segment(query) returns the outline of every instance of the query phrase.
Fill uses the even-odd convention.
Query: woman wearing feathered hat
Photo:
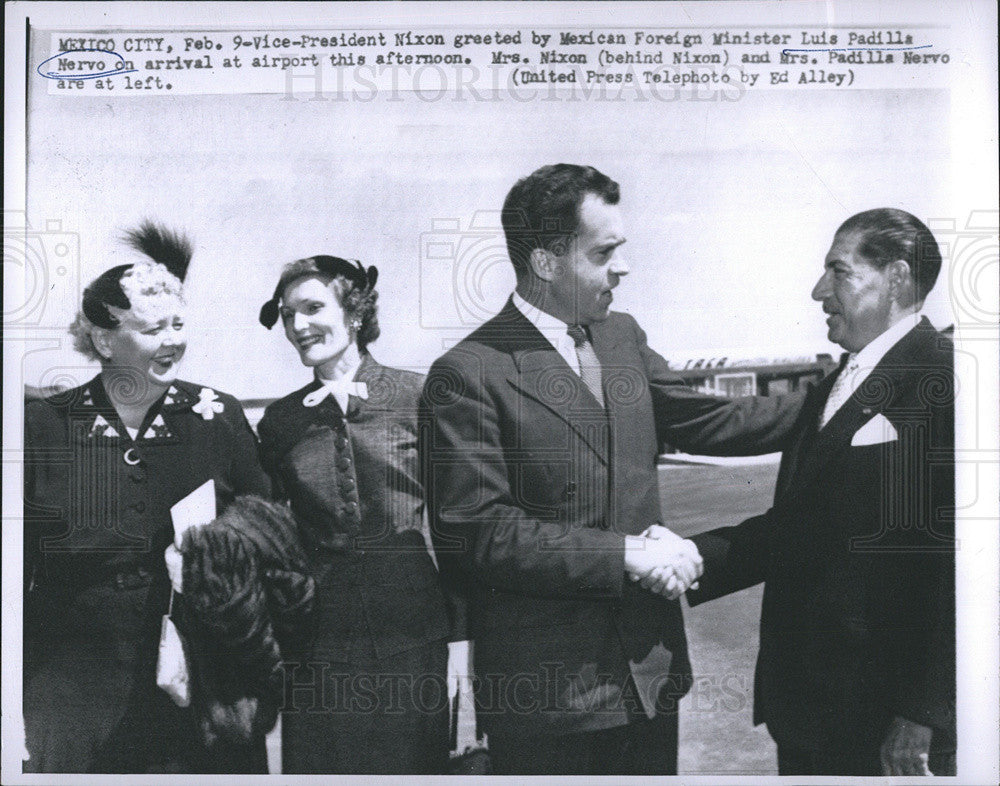
[[[378,336],[376,268],[330,256],[314,256],[285,266],[272,297],[261,309],[260,321],[268,329],[281,320],[286,337],[315,376],[308,384],[269,406],[259,426],[263,462],[281,496],[290,501],[316,580],[315,621],[295,667],[286,660],[285,706],[282,717],[282,760],[284,773],[442,773],[448,754],[447,670],[449,625],[443,592],[425,538],[423,489],[419,478],[416,445],[416,412],[423,376],[378,364],[367,349]]]
[[[208,489],[208,520],[240,494],[270,495],[270,482],[259,464],[256,440],[236,399],[212,388],[179,380],[176,375],[186,347],[182,282],[192,250],[185,238],[147,222],[125,237],[134,260],[109,269],[84,290],[81,310],[71,328],[77,350],[101,364],[101,373],[80,387],[25,405],[25,575],[26,583],[24,711],[28,759],[26,772],[199,772],[267,771],[262,739],[249,746],[205,745],[193,709],[181,707],[156,685],[158,648],[172,593],[163,553],[175,538],[171,508],[199,489]]]

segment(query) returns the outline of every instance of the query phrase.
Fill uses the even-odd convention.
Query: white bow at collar
[[[342,409],[346,414],[348,399],[351,395],[367,400],[368,396],[368,388],[366,382],[357,382],[348,378],[342,378],[337,380],[323,382],[319,388],[307,394],[303,400],[303,406],[308,407],[314,407],[324,400],[329,395],[333,395]]]

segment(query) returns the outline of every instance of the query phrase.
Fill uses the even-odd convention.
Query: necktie
[[[568,335],[573,339],[580,368],[580,375],[583,382],[599,404],[604,408],[605,404],[602,388],[601,366],[585,330],[581,325],[570,325],[567,331]]]
[[[851,353],[848,357],[848,361],[835,380],[825,405],[820,423],[820,428],[824,427],[853,393],[852,380],[859,369],[859,365],[856,353]]]

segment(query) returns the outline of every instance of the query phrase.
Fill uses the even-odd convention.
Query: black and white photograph
[[[988,2],[751,0],[692,2],[12,2],[5,5],[2,777],[3,783],[329,782],[330,777],[576,776],[578,782],[788,783],[915,782],[930,776],[972,786],[1000,780],[1000,412],[1000,210],[998,206],[996,5]]]

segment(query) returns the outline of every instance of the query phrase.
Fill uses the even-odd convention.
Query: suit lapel
[[[364,382],[367,388],[368,398],[364,399],[354,395],[349,395],[347,417],[350,422],[363,417],[367,414],[395,409],[397,389],[397,383],[395,378],[388,369],[377,362],[371,355],[366,353],[363,357],[355,377],[355,382]]]
[[[822,469],[849,447],[854,434],[869,420],[892,406],[902,387],[899,380],[914,368],[913,357],[927,330],[934,330],[925,317],[919,325],[905,335],[889,349],[862,384],[841,407],[824,427],[820,429],[811,443],[806,445],[800,466],[795,474],[795,485],[806,483],[821,473]],[[830,375],[818,388],[817,407],[804,410],[803,417],[812,416],[812,422],[806,424],[805,431],[817,429],[819,418],[833,384],[835,375]]]
[[[306,395],[317,390],[321,385],[315,378],[309,384],[295,392],[287,409],[283,409],[278,417],[281,418],[275,424],[275,432],[282,447],[281,453],[287,452],[293,446],[302,440],[307,431],[314,426],[326,426],[344,417],[333,396],[327,396],[314,407],[306,407],[303,402]]]
[[[801,473],[801,469],[808,461],[817,436],[820,414],[831,389],[836,375],[830,374],[808,390],[807,397],[800,415],[800,425],[794,438],[793,444],[785,451],[777,480],[777,492],[776,497],[780,497],[793,486],[792,481],[797,479]]]
[[[800,464],[795,475],[797,484],[809,482],[813,478],[819,476],[826,465],[835,460],[850,443],[852,436],[873,414],[873,409],[860,403],[856,394],[846,401],[826,425],[817,432],[818,422],[829,393],[830,386],[826,386],[825,395],[816,397],[818,406],[810,410],[811,422],[806,425],[806,434],[813,434],[814,438],[805,442]]]
[[[496,319],[504,324],[510,340],[510,350],[517,373],[507,379],[509,384],[522,394],[541,404],[567,424],[594,452],[607,465],[609,461],[609,450],[605,434],[607,427],[607,413],[595,400],[578,375],[529,320],[509,301]]]

